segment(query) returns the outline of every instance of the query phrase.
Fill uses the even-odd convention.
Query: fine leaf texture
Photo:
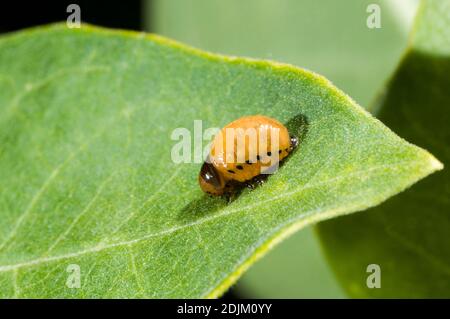
[[[352,297],[450,298],[450,171],[446,169],[422,181],[410,189],[377,207],[360,214],[336,219],[319,225],[319,231],[328,256],[343,286]],[[450,1],[424,1],[418,15],[410,47],[389,85],[381,102],[376,108],[380,118],[400,135],[430,150],[446,165],[450,165],[450,129]],[[366,279],[369,274],[365,270],[369,264],[379,264],[381,271],[381,289],[369,289],[366,285]]]
[[[80,30],[67,29],[64,25],[56,25],[7,36],[0,41],[0,215],[0,296],[8,297],[217,297],[231,285],[243,271],[275,244],[297,229],[314,222],[374,206],[443,166],[427,152],[402,140],[322,77],[310,72],[287,65],[214,55],[191,49],[156,36],[83,26]],[[276,118],[287,125],[292,133],[301,139],[299,148],[265,185],[253,191],[245,191],[233,202],[205,196],[196,184],[200,163],[176,164],[171,160],[171,150],[175,142],[170,137],[174,129],[184,127],[193,130],[194,119],[203,120],[203,128],[220,127],[242,115],[262,114]],[[80,288],[74,288],[72,270],[80,268]]]
[[[151,0],[147,11],[150,30],[209,51],[259,58],[268,58],[301,66],[322,74],[363,106],[369,104],[376,92],[374,88],[380,88],[398,63],[406,44],[406,36],[399,23],[403,24],[408,7],[415,0],[367,0],[347,1],[325,0],[316,1],[306,0],[207,0],[199,7],[196,0]],[[298,232],[253,266],[239,280],[233,291],[239,295],[254,298],[340,298],[345,297],[320,250],[320,246],[312,227]],[[375,3],[382,7],[382,28],[374,30],[366,27],[367,7]],[[398,19],[399,1],[402,14],[402,19]]]

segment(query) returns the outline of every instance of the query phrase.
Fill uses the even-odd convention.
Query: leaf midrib
[[[343,180],[376,171],[382,169],[388,169],[403,168],[409,164],[417,164],[417,161],[403,161],[395,163],[379,165],[363,170],[358,170],[351,173],[348,173],[313,184],[306,183],[302,186],[290,192],[283,193],[265,200],[256,202],[255,204],[237,208],[238,209],[225,210],[218,214],[203,218],[199,220],[177,226],[155,233],[148,234],[135,239],[108,244],[100,244],[86,249],[71,253],[61,255],[46,257],[42,257],[19,263],[7,265],[0,265],[0,272],[6,272],[26,267],[34,266],[60,260],[74,258],[88,254],[100,252],[104,250],[125,246],[131,246],[135,244],[149,239],[166,235],[185,229],[204,224],[210,221],[236,213],[242,212],[257,207],[262,206],[270,202],[276,201],[290,197],[293,197],[297,194],[307,189],[313,189],[325,185],[333,184]],[[314,213],[320,215],[325,212],[336,208],[334,207],[323,207],[322,209],[318,209],[311,211],[306,211],[294,219],[301,219]]]

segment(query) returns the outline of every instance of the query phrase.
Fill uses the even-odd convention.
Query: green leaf
[[[402,140],[322,77],[307,71],[279,63],[214,55],[189,48],[162,38],[138,33],[114,31],[85,26],[79,30],[70,30],[61,24],[11,35],[0,40],[0,146],[0,215],[0,295],[6,297],[216,297],[229,287],[256,259],[295,230],[318,221],[373,206],[441,167],[440,162],[427,152]],[[193,129],[193,120],[203,119],[203,128],[219,127],[243,115],[258,113],[274,117],[287,124],[291,132],[302,138],[299,149],[264,186],[252,191],[246,191],[232,203],[205,196],[197,186],[197,176],[201,163],[175,164],[171,159],[171,150],[175,142],[170,137],[174,129],[182,127]],[[76,273],[71,270],[74,264],[80,267],[81,288],[69,288]]]
[[[355,297],[450,298],[450,245],[448,232],[450,228],[450,173],[447,169],[422,181],[410,189],[383,204],[364,213],[338,219],[320,224],[319,229],[327,254],[343,286],[350,295]],[[415,31],[409,49],[385,92],[384,97],[377,109],[380,118],[402,136],[430,150],[440,158],[446,165],[450,164],[449,133],[450,116],[450,1],[424,1],[417,17]],[[381,268],[381,289],[369,289],[366,285],[367,272],[366,267],[370,264],[378,264]]]
[[[268,58],[301,66],[322,74],[364,107],[372,100],[377,88],[381,87],[397,65],[407,41],[403,26],[415,1],[411,0],[402,1],[399,8],[399,1],[385,0],[369,0],[347,1],[325,0],[318,1],[302,0],[212,0],[204,1],[200,7],[194,1],[180,0],[150,0],[147,11],[150,31],[187,43],[208,51],[258,58]],[[313,229],[304,229],[285,241],[253,266],[239,280],[233,291],[239,295],[254,298],[309,298],[313,297],[340,298],[344,296],[323,255]],[[366,27],[367,7],[374,3],[380,5],[382,12],[382,28],[373,30]],[[397,13],[401,10],[401,20]]]

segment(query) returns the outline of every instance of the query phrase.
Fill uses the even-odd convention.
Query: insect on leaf
[[[361,210],[376,205],[441,167],[440,162],[427,152],[401,139],[321,76],[292,66],[272,62],[219,56],[192,49],[157,36],[84,26],[76,31],[59,24],[8,35],[0,40],[0,293],[4,297],[218,297],[251,265],[270,248],[294,231],[318,221]],[[286,125],[301,140],[297,150],[264,186],[243,193],[231,203],[207,196],[198,188],[197,178],[201,163],[173,163],[171,156],[173,131],[178,128],[193,130],[194,120],[202,120],[203,128],[221,127],[242,115],[261,114],[275,118]]]

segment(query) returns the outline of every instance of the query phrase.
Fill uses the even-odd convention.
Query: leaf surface
[[[147,11],[149,30],[208,51],[258,58],[268,58],[300,66],[322,74],[364,107],[372,100],[377,88],[381,87],[396,67],[406,45],[407,39],[404,24],[414,0],[401,1],[402,19],[398,19],[398,1],[380,0],[337,1],[333,0],[310,1],[288,0],[277,1],[269,0],[209,0],[196,7],[191,0],[153,0]],[[322,253],[313,229],[308,228],[298,232],[253,266],[241,277],[233,292],[253,298],[342,298],[344,295]],[[376,30],[367,28],[367,6],[378,3],[382,9],[382,28]]]
[[[156,36],[84,26],[79,30],[70,30],[61,24],[9,35],[0,40],[0,253],[0,296],[6,297],[216,297],[229,287],[243,271],[270,248],[295,230],[315,222],[376,205],[441,167],[440,162],[427,152],[402,140],[322,77],[307,71],[279,63],[214,55],[189,48]],[[183,127],[193,131],[194,120],[202,120],[203,128],[223,126],[232,120],[248,114],[262,114],[276,118],[287,125],[292,133],[302,138],[299,148],[265,185],[253,191],[246,191],[232,203],[205,196],[196,184],[200,163],[176,164],[171,160],[172,131]],[[73,288],[73,267],[80,269],[80,288]]]

